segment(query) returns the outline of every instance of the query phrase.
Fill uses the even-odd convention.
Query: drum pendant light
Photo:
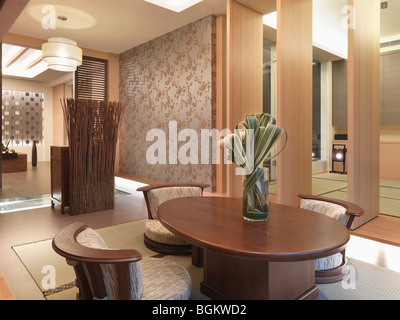
[[[48,68],[54,70],[67,72],[71,72],[75,71],[78,66],[82,64],[82,49],[78,47],[76,42],[67,38],[59,37],[48,38],[48,42],[42,45],[42,60],[48,64]],[[65,17],[59,17],[59,20],[65,21],[68,19]]]

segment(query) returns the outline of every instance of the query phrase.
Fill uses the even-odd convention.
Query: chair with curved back
[[[363,215],[363,209],[357,205],[346,201],[319,196],[307,195],[302,194],[298,195],[301,200],[300,207],[301,208],[320,213],[335,219],[345,225],[349,230],[353,222],[356,217]],[[329,257],[315,260],[315,273],[316,283],[329,283],[342,280],[346,274],[347,259],[346,260],[345,250]]]
[[[154,258],[143,258],[137,250],[116,250],[108,248],[102,237],[94,230],[82,223],[78,222],[69,225],[60,231],[54,238],[52,244],[54,250],[60,255],[66,258],[68,264],[73,266],[76,274],[76,283],[79,289],[76,299],[83,300],[188,300],[191,292],[191,279],[186,269],[174,262],[166,259]]]
[[[171,200],[176,198],[202,196],[204,188],[209,186],[205,184],[189,183],[176,183],[174,184],[158,184],[141,187],[136,191],[142,191],[145,199],[148,213],[148,220],[145,225],[144,242],[148,248],[159,253],[175,255],[188,255],[192,254],[193,260],[193,265],[202,266],[201,258],[202,254],[200,249],[192,245],[178,236],[174,234],[165,228],[158,219],[157,212],[160,205],[166,201]]]

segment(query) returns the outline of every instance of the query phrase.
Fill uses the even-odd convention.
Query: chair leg
[[[192,265],[199,267],[202,267],[203,265],[203,261],[204,251],[203,249],[196,246],[192,245]]]

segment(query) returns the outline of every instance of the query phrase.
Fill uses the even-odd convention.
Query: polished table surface
[[[204,278],[200,288],[203,293],[214,299],[315,299],[318,295],[318,289],[315,283],[315,269],[314,260],[343,251],[350,238],[349,230],[336,220],[314,212],[294,207],[270,203],[268,220],[264,222],[249,222],[242,219],[242,199],[219,197],[187,197],[167,201],[158,207],[158,218],[166,228],[194,245],[204,249]]]
[[[272,261],[292,261],[311,260],[328,256],[343,250],[350,238],[349,231],[339,222],[333,219],[314,212],[294,207],[270,203],[268,222],[247,222],[242,217],[242,204],[241,199],[218,197],[193,197],[175,199],[166,202],[159,207],[158,215],[161,222],[166,228],[181,236],[193,244],[205,249],[209,249],[228,254]]]

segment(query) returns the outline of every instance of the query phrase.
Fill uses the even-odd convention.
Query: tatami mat
[[[347,200],[347,175],[336,174],[332,173],[325,174],[321,174],[313,176],[312,183],[312,195],[321,195],[341,200]],[[400,217],[400,181],[396,180],[392,180],[382,179],[380,182],[380,213],[386,215]],[[277,184],[270,184],[269,190],[271,194],[277,194]]]

